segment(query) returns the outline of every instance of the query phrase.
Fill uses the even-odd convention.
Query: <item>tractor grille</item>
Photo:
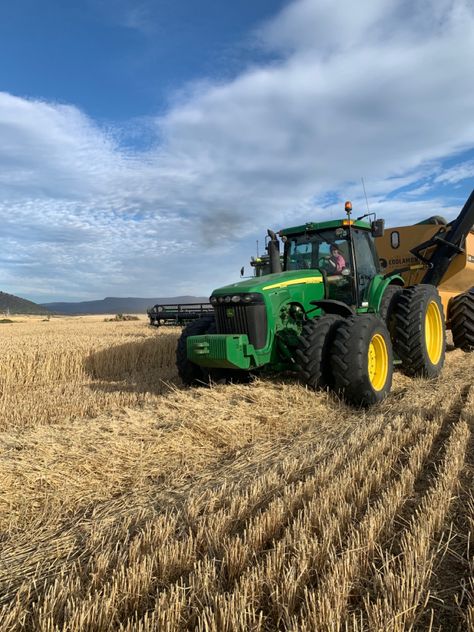
[[[220,304],[214,306],[217,328],[217,333],[224,334],[247,334],[250,343],[257,349],[263,348],[265,346],[267,330],[267,318],[265,304]]]

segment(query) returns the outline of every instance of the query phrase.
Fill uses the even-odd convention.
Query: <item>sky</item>
[[[365,182],[370,209],[392,226],[415,222],[435,214],[454,219],[474,185],[474,2],[470,0],[273,0],[77,0],[72,4],[60,0],[20,0],[0,3],[0,290],[40,302],[89,300],[109,296],[207,296],[215,288],[239,279],[239,271],[263,245],[266,230],[342,216],[345,199],[351,199],[356,214],[367,210],[361,179]]]

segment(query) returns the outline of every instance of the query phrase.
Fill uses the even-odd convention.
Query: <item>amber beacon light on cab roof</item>
[[[372,213],[352,220],[352,204],[346,201],[344,217],[338,220],[308,223],[274,232],[269,229],[267,248],[270,273],[216,289],[209,298],[213,309],[184,328],[177,347],[177,366],[182,381],[189,386],[218,381],[245,381],[258,372],[297,371],[310,388],[332,388],[353,405],[369,406],[380,401],[390,392],[394,362],[409,376],[437,377],[444,365],[447,327],[452,330],[454,344],[466,351],[474,350],[474,190],[456,219],[450,223],[436,216],[416,225],[385,229],[383,220],[367,220]]]

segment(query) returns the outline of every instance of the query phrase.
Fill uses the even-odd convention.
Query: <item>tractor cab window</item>
[[[352,277],[352,268],[349,230],[343,227],[302,234],[288,238],[285,247],[285,270],[315,269],[321,271],[325,277],[328,289],[328,297],[352,305],[354,301]]]
[[[289,238],[285,247],[285,270],[314,269],[322,269],[329,273],[340,274],[346,269],[351,269],[350,258],[349,235],[347,230],[343,228],[337,228],[299,235]]]
[[[312,268],[313,256],[313,242],[306,240],[302,240],[300,241],[295,239],[290,241],[290,251],[287,260],[287,268],[285,269],[291,270],[308,269]]]
[[[364,230],[354,229],[350,232],[352,232],[357,269],[357,280],[359,288],[359,297],[361,301],[366,301],[368,297],[369,286],[372,280],[379,272],[379,261],[376,252],[373,240],[369,232]]]
[[[321,271],[325,280],[327,298],[340,301],[352,306],[356,305],[356,287],[359,307],[367,300],[372,279],[379,273],[379,265],[373,239],[369,231],[353,227],[351,229],[341,226],[333,229],[329,229],[289,236],[285,244],[284,265],[284,270],[293,270],[312,269]],[[352,258],[352,251],[355,257],[355,266]]]

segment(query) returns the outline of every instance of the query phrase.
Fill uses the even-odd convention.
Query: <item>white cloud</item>
[[[474,180],[474,160],[469,160],[456,165],[446,170],[442,173],[436,177],[435,182],[443,183],[456,184],[464,180],[469,179]]]
[[[135,153],[119,145],[120,134],[101,128],[73,106],[39,102],[0,93],[0,220],[4,229],[4,266],[0,272],[1,289],[22,293],[24,288],[36,288],[33,296],[88,297],[110,294],[158,294],[180,292],[203,294],[219,284],[232,280],[253,249],[254,237],[263,235],[267,225],[278,227],[339,211],[323,202],[329,192],[335,201],[351,197],[364,209],[359,178],[364,175],[372,205],[409,222],[427,214],[455,212],[438,194],[432,201],[417,199],[429,194],[431,184],[451,184],[472,176],[472,161],[440,173],[442,159],[474,146],[474,84],[469,81],[474,53],[474,9],[468,1],[398,2],[394,0],[332,3],[328,0],[296,0],[256,33],[261,45],[278,56],[276,60],[249,69],[232,81],[216,84],[201,82],[187,87],[164,116],[155,119],[156,141],[150,150]],[[417,195],[400,194],[399,202],[390,201],[390,193],[401,187],[413,188]],[[29,266],[29,282],[25,282],[25,265]]]

